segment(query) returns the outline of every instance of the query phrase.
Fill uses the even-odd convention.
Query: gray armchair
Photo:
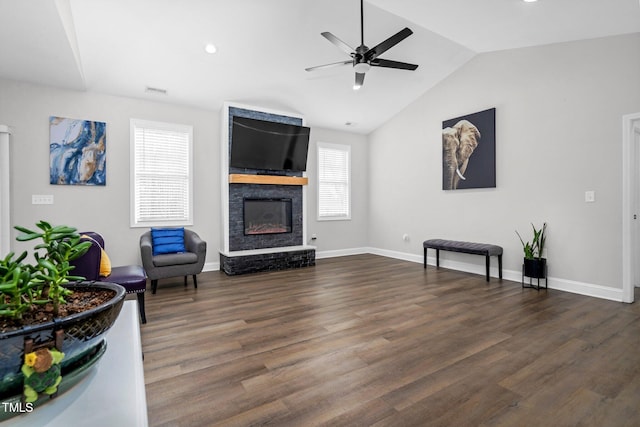
[[[143,266],[148,278],[151,280],[152,289],[152,293],[155,294],[157,289],[157,283],[159,279],[181,276],[184,276],[184,283],[187,287],[187,275],[193,275],[194,287],[197,288],[197,280],[196,275],[202,271],[204,265],[206,253],[206,242],[199,237],[194,231],[184,229],[184,241],[186,252],[178,253],[153,255],[153,246],[151,232],[147,231],[140,238],[140,247]]]

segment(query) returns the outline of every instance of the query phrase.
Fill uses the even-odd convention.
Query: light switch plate
[[[54,202],[54,196],[52,195],[32,195],[32,204],[53,204]]]

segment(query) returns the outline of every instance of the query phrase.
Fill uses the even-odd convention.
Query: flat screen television
[[[306,168],[310,128],[301,126],[233,116],[232,123],[230,166],[237,168],[277,171],[305,171]]]

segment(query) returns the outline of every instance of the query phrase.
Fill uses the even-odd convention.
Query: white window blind
[[[187,126],[131,119],[132,163],[132,226],[192,225],[192,175],[191,171],[192,159],[192,126]]]
[[[319,142],[318,145],[318,219],[324,219],[329,220],[350,219],[350,146],[346,145],[331,144]]]

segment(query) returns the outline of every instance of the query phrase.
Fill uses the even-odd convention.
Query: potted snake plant
[[[543,253],[547,236],[545,234],[547,225],[545,221],[540,229],[538,229],[532,224],[533,236],[531,241],[525,241],[517,231],[516,232],[522,244],[524,252],[524,275],[533,278],[546,278],[546,258],[543,257]]]

